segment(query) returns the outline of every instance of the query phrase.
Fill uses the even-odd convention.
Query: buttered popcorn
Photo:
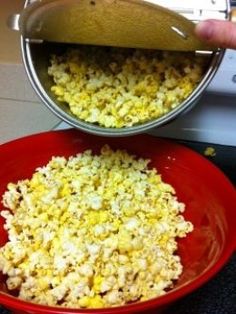
[[[104,127],[113,128],[131,127],[163,116],[178,106],[192,93],[204,74],[208,59],[196,56],[192,53],[166,52],[135,49],[83,46],[79,46],[79,48],[69,49],[62,55],[55,55],[51,57],[48,73],[52,78],[54,82],[51,89],[59,101],[65,102],[76,117],[87,122],[97,124]]]
[[[0,213],[6,219],[5,228],[8,232],[9,240],[0,250],[0,269],[7,277],[8,290],[19,290],[19,298],[41,304],[83,308],[98,308],[118,306],[133,302],[145,300],[162,295],[173,285],[173,281],[178,279],[182,271],[180,257],[175,253],[177,248],[176,237],[185,237],[187,233],[193,230],[192,224],[183,218],[184,204],[177,201],[174,189],[163,181],[155,169],[148,169],[149,160],[137,159],[123,150],[112,151],[108,146],[103,146],[100,155],[94,155],[88,150],[71,158],[55,157],[44,167],[38,168],[31,179],[8,184],[8,189],[3,196],[3,205],[11,210],[5,210]]]

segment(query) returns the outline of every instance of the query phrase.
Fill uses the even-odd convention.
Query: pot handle
[[[20,30],[19,25],[20,14],[12,14],[14,15],[10,15],[7,20],[7,26],[11,29],[17,31],[19,31]]]

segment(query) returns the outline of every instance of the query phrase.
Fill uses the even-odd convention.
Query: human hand
[[[201,22],[196,26],[195,31],[196,34],[199,38],[207,43],[212,44],[219,47],[226,48],[236,49],[236,23],[231,22],[227,21],[213,20],[207,20],[202,22]]]

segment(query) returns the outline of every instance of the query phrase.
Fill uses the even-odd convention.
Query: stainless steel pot
[[[24,65],[30,81],[34,89],[44,104],[60,118],[72,126],[88,133],[105,136],[123,136],[132,135],[148,131],[153,128],[161,126],[168,123],[194,106],[197,102],[215,74],[222,60],[224,53],[224,49],[219,49],[213,52],[210,52],[210,59],[208,68],[204,76],[198,86],[184,102],[164,116],[140,125],[118,129],[101,127],[94,124],[85,122],[74,117],[66,104],[59,102],[51,91],[52,79],[48,76],[47,71],[51,54],[63,52],[65,45],[45,42],[40,43],[36,41],[26,39],[22,35],[21,40],[21,46]],[[229,15],[229,2],[224,0],[226,9],[224,13],[225,20]],[[25,3],[26,8],[32,1],[27,0]],[[208,17],[203,15],[202,18],[203,19]],[[184,14],[187,14],[185,9]]]

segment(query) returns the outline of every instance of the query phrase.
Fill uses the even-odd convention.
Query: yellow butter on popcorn
[[[177,237],[185,237],[187,233],[193,230],[192,224],[183,218],[184,204],[177,201],[174,189],[169,185],[163,182],[156,169],[148,169],[148,160],[138,159],[122,150],[113,151],[108,146],[104,146],[99,155],[94,155],[88,150],[71,158],[53,157],[47,165],[36,170],[31,179],[8,184],[8,189],[3,196],[3,205],[11,210],[5,210],[0,213],[6,219],[5,226],[10,239],[0,250],[0,271],[8,277],[6,283],[9,290],[19,290],[19,298],[41,304],[83,308],[98,308],[118,306],[163,295],[181,275],[182,267],[180,257],[176,255]]]
[[[202,78],[206,67],[207,59],[197,56],[192,53],[167,52],[136,49],[86,46],[78,46],[78,48],[70,49],[60,56],[54,54],[51,58],[48,73],[52,78],[54,82],[51,89],[59,101],[66,103],[76,117],[87,122],[110,128],[131,127],[163,116],[181,104],[193,91]]]

